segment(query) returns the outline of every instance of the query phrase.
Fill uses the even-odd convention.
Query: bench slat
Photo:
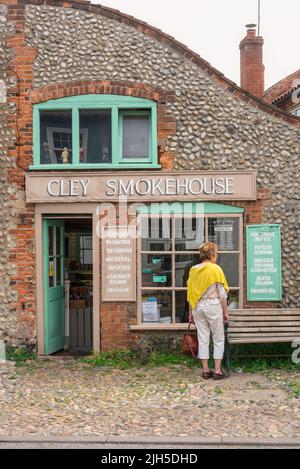
[[[280,310],[276,311],[268,310],[263,311],[251,310],[230,310],[229,308],[229,314],[233,316],[235,315],[240,316],[279,316],[283,317],[287,316],[291,316],[295,317],[296,316],[300,316],[300,310],[296,311],[284,311]]]
[[[234,337],[256,337],[260,336],[273,337],[279,336],[285,337],[289,336],[290,337],[298,337],[300,336],[300,332],[269,332],[271,333],[263,332],[245,332],[238,331],[234,332],[230,332],[228,336],[229,338]]]
[[[250,340],[246,338],[230,339],[229,342],[231,344],[241,344],[262,343],[286,343],[293,342],[295,338],[286,337],[282,337],[278,337],[268,338],[264,338],[254,337]]]
[[[246,322],[242,321],[231,320],[230,323],[230,328],[241,327],[253,327],[257,326],[262,327],[274,327],[279,328],[282,326],[292,326],[297,327],[300,331],[300,322],[290,321],[275,321],[277,322],[271,321],[250,321]]]
[[[292,313],[280,314],[275,314],[269,313],[265,314],[251,313],[245,313],[245,314],[240,311],[239,313],[235,312],[233,314],[232,310],[228,310],[228,312],[230,316],[234,316],[253,317],[263,317],[268,316],[266,317],[283,318],[289,317],[294,318],[298,318],[300,317],[300,313],[290,314]]]
[[[238,326],[234,328],[233,329],[229,328],[229,332],[233,331],[240,332],[245,332],[249,333],[256,332],[276,332],[276,331],[280,332],[281,331],[294,333],[292,332],[299,332],[300,334],[300,328],[298,327],[286,327],[282,326],[278,327],[240,327]]]
[[[262,317],[256,316],[233,316],[229,314],[229,320],[232,321],[245,321],[249,322],[256,321],[269,321],[284,322],[291,321],[295,323],[300,323],[300,315],[295,317],[291,316],[282,317],[266,316],[260,316]]]

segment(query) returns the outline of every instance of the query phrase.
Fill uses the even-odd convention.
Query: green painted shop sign
[[[253,225],[247,226],[246,231],[247,255],[247,301],[282,301],[282,280],[281,257],[281,229],[280,225],[262,224],[264,225]]]

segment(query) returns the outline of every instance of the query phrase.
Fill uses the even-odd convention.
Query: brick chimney
[[[264,76],[265,68],[263,64],[263,47],[264,41],[261,36],[256,36],[256,25],[246,25],[247,30],[247,34],[240,44],[240,58],[241,80],[241,87],[245,89],[252,94],[259,98],[262,98],[264,94]]]

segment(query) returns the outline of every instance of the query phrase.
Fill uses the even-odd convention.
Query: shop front
[[[148,340],[155,346],[181,339],[187,320],[186,283],[190,268],[198,259],[199,243],[214,240],[219,246],[219,259],[230,284],[230,308],[253,309],[256,316],[264,309],[280,310],[290,323],[287,327],[296,329],[287,312],[299,308],[299,263],[295,262],[299,233],[299,178],[295,177],[299,156],[299,119],[273,107],[234,84],[200,57],[174,39],[153,27],[119,12],[86,2],[36,0],[32,1],[6,0],[1,9],[6,56],[3,67],[7,101],[1,104],[2,113],[0,221],[1,230],[0,335],[9,345],[38,348],[39,353],[48,355],[66,348],[81,353],[128,348],[132,341],[144,345]]]
[[[188,305],[186,299],[186,284],[190,268],[198,262],[198,246],[205,241],[215,241],[219,248],[219,262],[227,277],[230,288],[230,308],[243,309],[247,301],[244,273],[246,267],[245,244],[245,207],[257,199],[255,171],[168,172],[164,171],[118,172],[29,172],[26,177],[26,203],[34,204],[36,225],[36,271],[39,354],[50,354],[68,347],[79,352],[124,347],[134,336],[135,332],[162,331],[179,331],[185,328],[188,321]],[[117,327],[126,332],[112,334],[113,324]],[[131,316],[123,312],[131,310]],[[111,314],[112,324],[108,324]]]

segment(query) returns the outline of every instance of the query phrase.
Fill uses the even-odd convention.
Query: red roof
[[[300,86],[300,69],[281,80],[277,83],[271,87],[265,92],[264,99],[269,103],[275,103],[281,99],[289,95]]]

